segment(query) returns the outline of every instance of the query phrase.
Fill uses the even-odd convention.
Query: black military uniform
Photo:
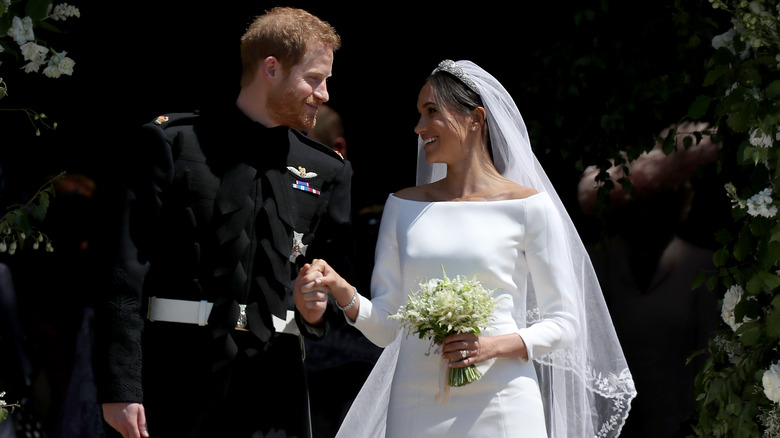
[[[143,402],[152,437],[310,437],[307,395],[300,336],[321,337],[329,324],[345,320],[335,309],[327,314],[324,327],[308,327],[297,312],[292,299],[292,284],[301,265],[315,257],[325,258],[349,273],[352,248],[349,229],[351,165],[332,150],[287,127],[267,128],[247,118],[233,103],[218,111],[165,115],[144,126],[130,175],[112,282],[97,316],[97,373],[100,402]],[[301,335],[282,332],[284,326],[296,328],[295,321]]]

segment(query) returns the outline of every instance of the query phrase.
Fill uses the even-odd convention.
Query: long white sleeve
[[[400,328],[399,321],[388,319],[389,315],[396,313],[401,305],[405,303],[408,291],[404,291],[402,286],[401,273],[397,233],[397,203],[387,202],[381,221],[378,236],[375,259],[375,267],[372,275],[371,286],[372,300],[361,298],[358,316],[353,325],[357,328],[372,342],[378,346],[383,348],[390,344],[396,337]]]
[[[576,318],[575,304],[571,298],[565,298],[574,290],[573,277],[569,262],[570,254],[567,247],[562,223],[550,199],[546,196],[541,198],[544,202],[530,204],[526,211],[525,254],[536,297],[541,320],[528,327],[519,329],[518,334],[524,339],[528,352],[528,359],[568,346],[577,335],[579,324]]]

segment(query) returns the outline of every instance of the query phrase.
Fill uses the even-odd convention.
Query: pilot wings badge
[[[299,177],[304,179],[313,178],[317,176],[317,173],[313,172],[308,172],[305,167],[301,166],[299,166],[296,168],[292,166],[288,166],[287,169],[294,174]]]

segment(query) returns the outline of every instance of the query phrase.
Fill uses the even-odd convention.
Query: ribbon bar
[[[320,191],[309,186],[309,183],[304,181],[297,180],[292,184],[293,188],[295,188],[301,190],[318,195],[320,194]]]

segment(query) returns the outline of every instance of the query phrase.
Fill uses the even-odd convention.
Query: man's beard
[[[286,87],[280,90],[272,90],[268,97],[268,108],[277,123],[281,125],[290,127],[301,130],[308,130],[313,128],[316,122],[316,114],[311,114],[302,110],[305,103],[300,101],[291,88]]]

